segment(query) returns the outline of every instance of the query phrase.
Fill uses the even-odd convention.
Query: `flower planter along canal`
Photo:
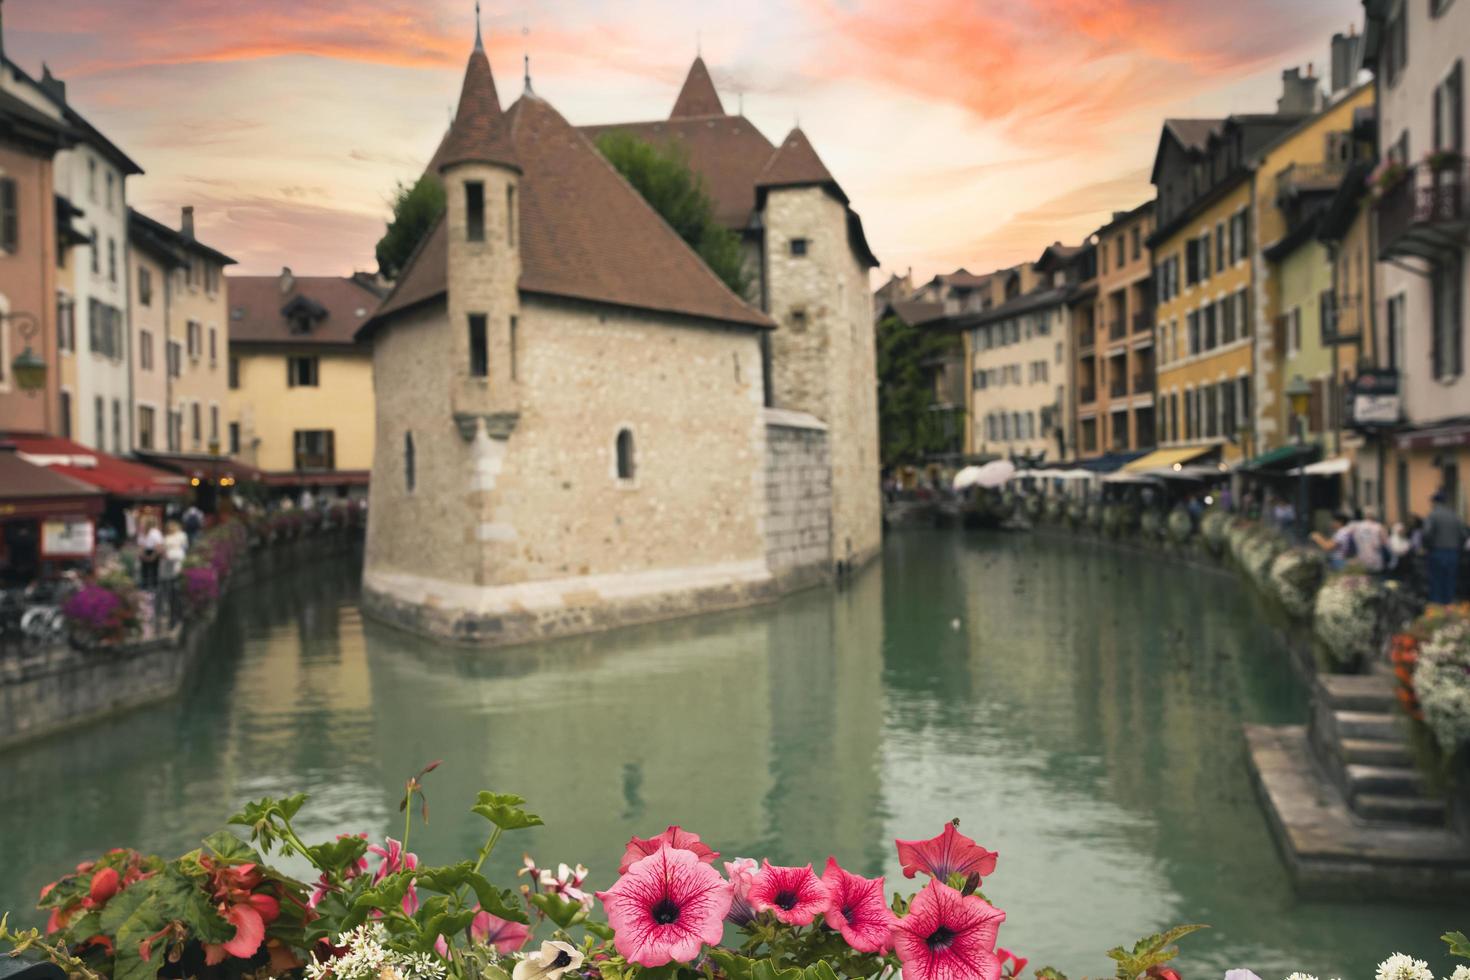
[[[176,978],[304,977],[313,980],[840,980],[901,975],[907,980],[1019,980],[1031,960],[1000,945],[1007,916],[980,890],[997,869],[999,856],[959,831],[957,818],[930,839],[894,841],[905,882],[891,893],[884,877],[863,877],[830,856],[820,874],[812,865],[782,866],[741,856],[718,864],[721,853],[681,826],[628,842],[614,881],[604,892],[586,886],[587,867],[540,868],[528,853],[517,876],[529,876],[519,893],[489,879],[486,863],[504,836],[543,824],[518,795],[481,791],[471,811],[485,820],[483,843],[457,863],[429,867],[409,850],[415,812],[423,805],[425,777],[441,764],[434,761],[405,783],[403,839],[373,843],[364,832],[308,845],[293,822],[307,800],[304,795],[250,802],[198,848],[170,861],[119,847],[85,863],[43,888],[38,907],[50,915],[45,930],[10,931],[0,917],[0,951],[48,960],[78,980]],[[1180,980],[1177,941],[1207,926],[1183,925],[1107,951],[1117,980]],[[1378,965],[1379,980],[1434,980],[1425,962],[1398,953]],[[285,874],[267,862],[282,856],[310,866],[305,882]],[[1453,932],[1443,937],[1452,955],[1470,958],[1470,939]],[[1034,970],[1037,980],[1067,980],[1051,966]],[[1241,969],[1227,980],[1260,980]]]
[[[177,625],[144,632],[145,621],[154,611],[150,596],[137,589],[130,578],[119,570],[106,573],[71,597],[63,609],[69,628],[69,643],[0,660],[0,747],[6,747],[170,697],[179,691],[190,670],[210,644],[219,598],[230,590],[309,562],[348,555],[362,537],[362,511],[349,505],[328,511],[282,512],[252,520],[229,522],[202,533],[191,548],[179,584],[180,619]]]
[[[1201,517],[1197,531],[1190,515],[1177,509],[1166,517],[1152,510],[1133,522],[1122,505],[1108,504],[1095,528],[1071,526],[1073,532],[1135,542],[1196,558],[1217,557],[1232,564],[1284,616],[1288,644],[1313,691],[1310,726],[1246,726],[1252,770],[1276,838],[1299,891],[1333,896],[1386,894],[1415,899],[1470,893],[1470,611],[1470,606],[1434,610],[1406,626],[1410,606],[1396,582],[1384,582],[1353,567],[1331,574],[1321,550],[1293,544],[1259,523],[1212,510]]]

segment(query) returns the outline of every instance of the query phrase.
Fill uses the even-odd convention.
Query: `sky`
[[[1273,111],[1283,68],[1312,65],[1324,76],[1330,36],[1362,21],[1357,0],[536,0],[483,0],[482,27],[503,104],[522,92],[523,58],[529,56],[534,89],[576,125],[665,118],[696,52],[703,54],[729,111],[742,110],[774,143],[798,122],[861,214],[883,276],[912,269],[917,281],[961,266],[978,273],[1036,258],[1052,241],[1078,242],[1112,215],[1152,196],[1147,177],[1164,117]],[[4,53],[38,75],[43,62],[66,83],[71,104],[145,168],[126,190],[133,206],[176,227],[181,205],[195,206],[199,238],[239,260],[235,274],[341,274],[371,269],[395,184],[418,177],[447,125],[475,34],[473,0],[9,0],[4,5]]]

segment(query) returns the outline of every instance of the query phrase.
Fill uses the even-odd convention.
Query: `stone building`
[[[845,196],[798,129],[776,149],[742,117],[725,117],[702,62],[697,61],[669,123],[625,126],[652,139],[685,139],[694,169],[708,168],[718,216],[740,232],[767,314],[731,292],[601,155],[591,139],[530,90],[502,111],[487,56],[477,36],[453,124],[429,166],[446,187],[447,209],[359,336],[371,341],[377,419],[363,605],[372,614],[418,631],[484,644],[510,643],[746,604],[827,577],[837,561],[862,562],[877,552],[880,542],[872,324],[865,274],[874,263]]]

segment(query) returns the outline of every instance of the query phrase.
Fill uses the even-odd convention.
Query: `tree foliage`
[[[924,366],[925,362],[959,347],[959,338],[952,334],[915,328],[890,315],[881,321],[877,330],[881,458],[884,466],[917,463],[934,454],[958,451],[962,435],[959,421],[931,409],[934,399],[931,376]]]
[[[654,144],[625,133],[606,133],[599,138],[598,147],[605,157],[734,293],[744,297],[751,279],[744,269],[740,237],[715,220],[713,203],[700,177],[691,170],[685,149],[678,143]]]
[[[380,274],[387,279],[397,279],[415,250],[445,209],[446,198],[443,186],[437,178],[425,173],[412,185],[400,182],[395,189],[393,203],[393,215],[384,235],[376,245],[376,255]]]

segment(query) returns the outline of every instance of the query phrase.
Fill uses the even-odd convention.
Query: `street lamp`
[[[39,324],[35,315],[27,312],[0,313],[0,327],[12,321],[18,323],[17,330],[24,343],[23,351],[15,357],[10,366],[12,374],[18,387],[29,395],[33,395],[45,388],[47,368],[46,361],[32,350],[29,340],[39,332]]]
[[[1307,477],[1305,467],[1305,438],[1306,416],[1309,409],[1312,392],[1311,386],[1300,375],[1296,375],[1286,387],[1284,393],[1289,401],[1294,418],[1296,444],[1300,451],[1298,455],[1299,482],[1297,507],[1298,533],[1302,539],[1306,539],[1308,528]]]

